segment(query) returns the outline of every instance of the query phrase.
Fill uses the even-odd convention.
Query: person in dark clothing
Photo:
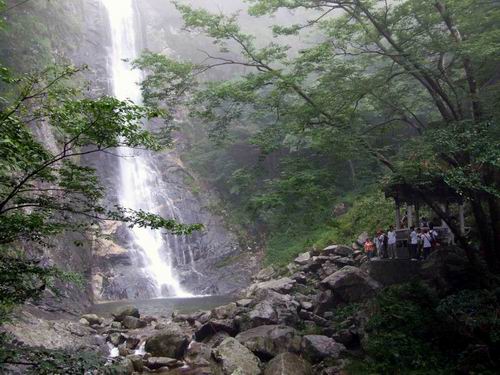
[[[381,246],[381,258],[388,258],[388,238],[387,234],[383,231],[382,230],[379,239]]]

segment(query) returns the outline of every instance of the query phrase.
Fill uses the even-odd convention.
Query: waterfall
[[[138,57],[137,34],[138,27],[134,0],[102,0],[108,14],[111,32],[112,47],[110,52],[109,63],[113,92],[114,96],[122,100],[128,99],[137,104],[142,102],[142,96],[138,84],[142,79],[140,70],[131,70],[130,61]],[[183,240],[168,234],[166,240],[160,232],[144,228],[131,228],[130,233],[133,240],[129,250],[138,267],[148,276],[155,285],[156,296],[170,296],[187,297],[192,296],[183,289],[177,279],[172,265],[176,250],[183,244]],[[155,193],[161,190],[161,179],[150,154],[144,151],[119,149],[120,174],[117,189],[118,201],[123,207],[143,210],[154,213],[159,213],[158,197]],[[162,204],[166,206],[170,212],[175,213],[172,200],[167,199]]]

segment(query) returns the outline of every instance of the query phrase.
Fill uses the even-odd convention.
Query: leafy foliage
[[[499,264],[498,237],[500,229],[494,224],[500,208],[498,193],[498,111],[494,103],[500,92],[495,80],[499,48],[496,38],[500,9],[492,2],[411,0],[396,2],[379,1],[295,0],[252,0],[249,12],[255,16],[270,16],[281,10],[306,10],[303,24],[273,26],[274,34],[304,36],[306,28],[311,31],[312,41],[296,52],[286,38],[266,43],[245,30],[234,15],[217,14],[177,2],[177,8],[183,16],[186,29],[211,37],[217,52],[207,51],[203,66],[192,65],[193,75],[177,74],[177,78],[190,80],[208,70],[227,66],[240,67],[244,73],[230,81],[199,80],[187,97],[194,115],[207,126],[209,135],[220,142],[257,146],[261,163],[243,164],[226,149],[226,156],[232,158],[225,179],[238,184],[232,195],[245,194],[244,205],[262,214],[263,220],[272,234],[280,231],[272,225],[282,219],[296,223],[300,215],[308,220],[316,208],[324,209],[346,192],[346,185],[338,183],[338,176],[350,172],[355,187],[361,192],[366,186],[365,179],[371,175],[380,183],[387,175],[402,179],[420,195],[420,186],[433,185],[437,179],[464,198],[471,206],[478,230],[478,241],[493,271]],[[461,235],[459,227],[439,205],[427,202],[438,217],[447,221],[456,238],[473,259],[475,252],[470,240]],[[169,82],[150,69],[149,81],[163,82],[163,92],[169,92]],[[274,163],[272,172],[262,167],[266,161]],[[319,162],[329,167],[324,171],[317,167]],[[173,65],[169,73],[176,73]],[[324,219],[320,211],[316,217]]]
[[[164,112],[110,97],[86,98],[79,89],[69,84],[69,80],[74,80],[82,68],[54,66],[41,72],[3,79],[11,89],[7,91],[0,109],[0,260],[2,269],[0,305],[3,313],[10,311],[14,306],[27,300],[37,298],[47,289],[54,289],[54,280],[68,280],[75,277],[16,252],[22,241],[24,246],[33,248],[51,246],[55,237],[66,232],[78,233],[84,241],[86,235],[100,236],[100,223],[104,221],[122,221],[131,227],[138,226],[167,231],[177,234],[188,234],[195,230],[201,229],[201,225],[186,225],[148,212],[116,206],[111,208],[101,204],[104,192],[93,169],[81,165],[80,159],[89,154],[105,152],[118,147],[147,148],[153,150],[161,150],[159,139],[143,127],[143,121],[162,116]],[[76,239],[76,245],[82,242]]]
[[[89,351],[53,350],[42,348],[28,348],[23,346],[11,345],[8,335],[0,334],[0,369],[5,369],[10,364],[23,367],[23,373],[30,374],[42,374],[46,375],[59,374],[71,374],[78,375],[98,370],[102,373],[112,373],[114,366],[106,366],[106,360],[97,353]]]
[[[367,335],[365,348],[370,359],[361,363],[356,360],[349,371],[355,374],[374,373],[443,374],[462,372],[469,373],[493,374],[496,365],[494,357],[498,349],[498,342],[490,340],[485,332],[491,332],[493,339],[498,329],[498,299],[493,292],[482,290],[465,290],[439,300],[422,282],[388,287],[363,308],[368,314],[366,326]],[[475,347],[487,348],[488,355],[478,356],[473,354]]]

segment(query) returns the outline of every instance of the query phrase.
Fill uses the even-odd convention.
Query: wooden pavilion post
[[[410,203],[408,206],[407,204],[407,212],[408,228],[412,227],[413,225],[413,207]]]
[[[416,202],[415,203],[415,211],[416,221],[415,226],[418,227],[420,226],[420,205],[418,201]]]
[[[464,209],[464,203],[460,203],[459,206],[459,216],[460,232],[462,236],[465,235],[465,228]]]
[[[442,218],[441,221],[441,226],[445,228],[447,228],[447,232],[449,237],[449,244],[453,244],[455,243],[454,239],[454,235],[447,224]],[[449,206],[448,204],[440,203],[440,206],[442,210],[446,212],[447,215],[449,215]]]
[[[395,227],[397,230],[401,229],[401,217],[400,204],[398,199],[396,197],[395,202]]]

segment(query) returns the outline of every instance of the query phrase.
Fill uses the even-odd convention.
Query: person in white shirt
[[[375,236],[373,241],[376,247],[376,252],[375,256],[382,257],[381,250],[381,243],[379,239],[380,235],[380,234],[378,231]]]
[[[414,226],[413,225],[410,229],[410,258],[413,259],[419,259],[418,252],[418,236],[417,231],[416,231]]]
[[[435,249],[438,244],[438,236],[439,236],[438,232],[434,229],[434,226],[431,222],[429,225],[429,233],[431,237],[431,244],[432,250],[436,250]]]
[[[422,235],[423,245],[423,255],[424,261],[430,255],[432,247],[432,237],[428,230],[426,229],[425,228]]]
[[[396,237],[396,233],[393,226],[389,226],[391,227],[387,233],[388,239],[388,249],[389,257],[392,259],[397,259],[396,248],[396,241],[397,243]]]

